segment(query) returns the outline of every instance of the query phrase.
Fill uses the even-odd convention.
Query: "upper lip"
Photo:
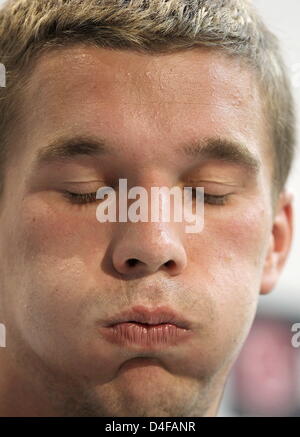
[[[159,324],[168,323],[173,324],[181,328],[187,329],[189,328],[189,324],[187,320],[170,308],[166,306],[160,306],[153,309],[140,305],[137,305],[127,310],[125,310],[108,319],[105,324],[107,326],[112,326],[120,323],[129,322],[136,322],[146,324]]]

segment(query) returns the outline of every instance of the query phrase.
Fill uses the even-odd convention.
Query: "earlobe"
[[[282,192],[279,197],[277,210],[274,218],[270,240],[263,271],[260,293],[261,295],[268,294],[274,288],[278,280],[283,267],[287,259],[290,250],[293,233],[293,195],[290,193]]]

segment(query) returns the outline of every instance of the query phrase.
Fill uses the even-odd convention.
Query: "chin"
[[[113,380],[104,385],[100,386],[96,389],[98,394],[101,398],[102,405],[105,405],[105,416],[112,416],[156,417],[176,417],[185,416],[189,413],[191,405],[191,399],[195,400],[195,383],[191,387],[191,381],[187,382],[183,376],[173,375],[157,363],[150,364],[141,360],[130,360],[125,363]]]

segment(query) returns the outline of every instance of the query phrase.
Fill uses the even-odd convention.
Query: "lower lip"
[[[106,339],[111,342],[122,345],[133,345],[145,347],[175,345],[187,339],[191,335],[191,331],[177,326],[173,324],[165,324],[149,325],[131,322],[123,322],[103,329],[103,333]]]

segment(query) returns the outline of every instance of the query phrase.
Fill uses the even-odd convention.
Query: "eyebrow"
[[[194,158],[211,159],[219,160],[235,164],[245,168],[245,170],[257,175],[261,167],[261,162],[258,157],[251,152],[246,145],[234,140],[230,140],[226,138],[217,137],[215,138],[204,138],[199,141],[196,141],[192,144],[188,144],[177,150],[177,151],[182,153],[186,156]]]
[[[34,161],[33,167],[37,167],[59,161],[69,161],[81,155],[98,157],[97,156],[113,153],[113,148],[106,143],[103,139],[84,136],[76,136],[74,137],[62,137],[57,139],[53,142],[39,150]]]
[[[209,137],[186,144],[176,149],[177,153],[182,154],[190,158],[197,159],[214,159],[232,163],[243,167],[255,175],[259,172],[261,165],[260,160],[249,150],[247,146],[239,142],[225,138],[217,137]],[[47,146],[38,151],[37,155],[34,161],[34,167],[59,161],[69,161],[81,155],[99,157],[107,154],[112,155],[118,153],[118,149],[109,144],[104,139],[87,136],[76,136],[74,137],[62,137],[55,140]]]

